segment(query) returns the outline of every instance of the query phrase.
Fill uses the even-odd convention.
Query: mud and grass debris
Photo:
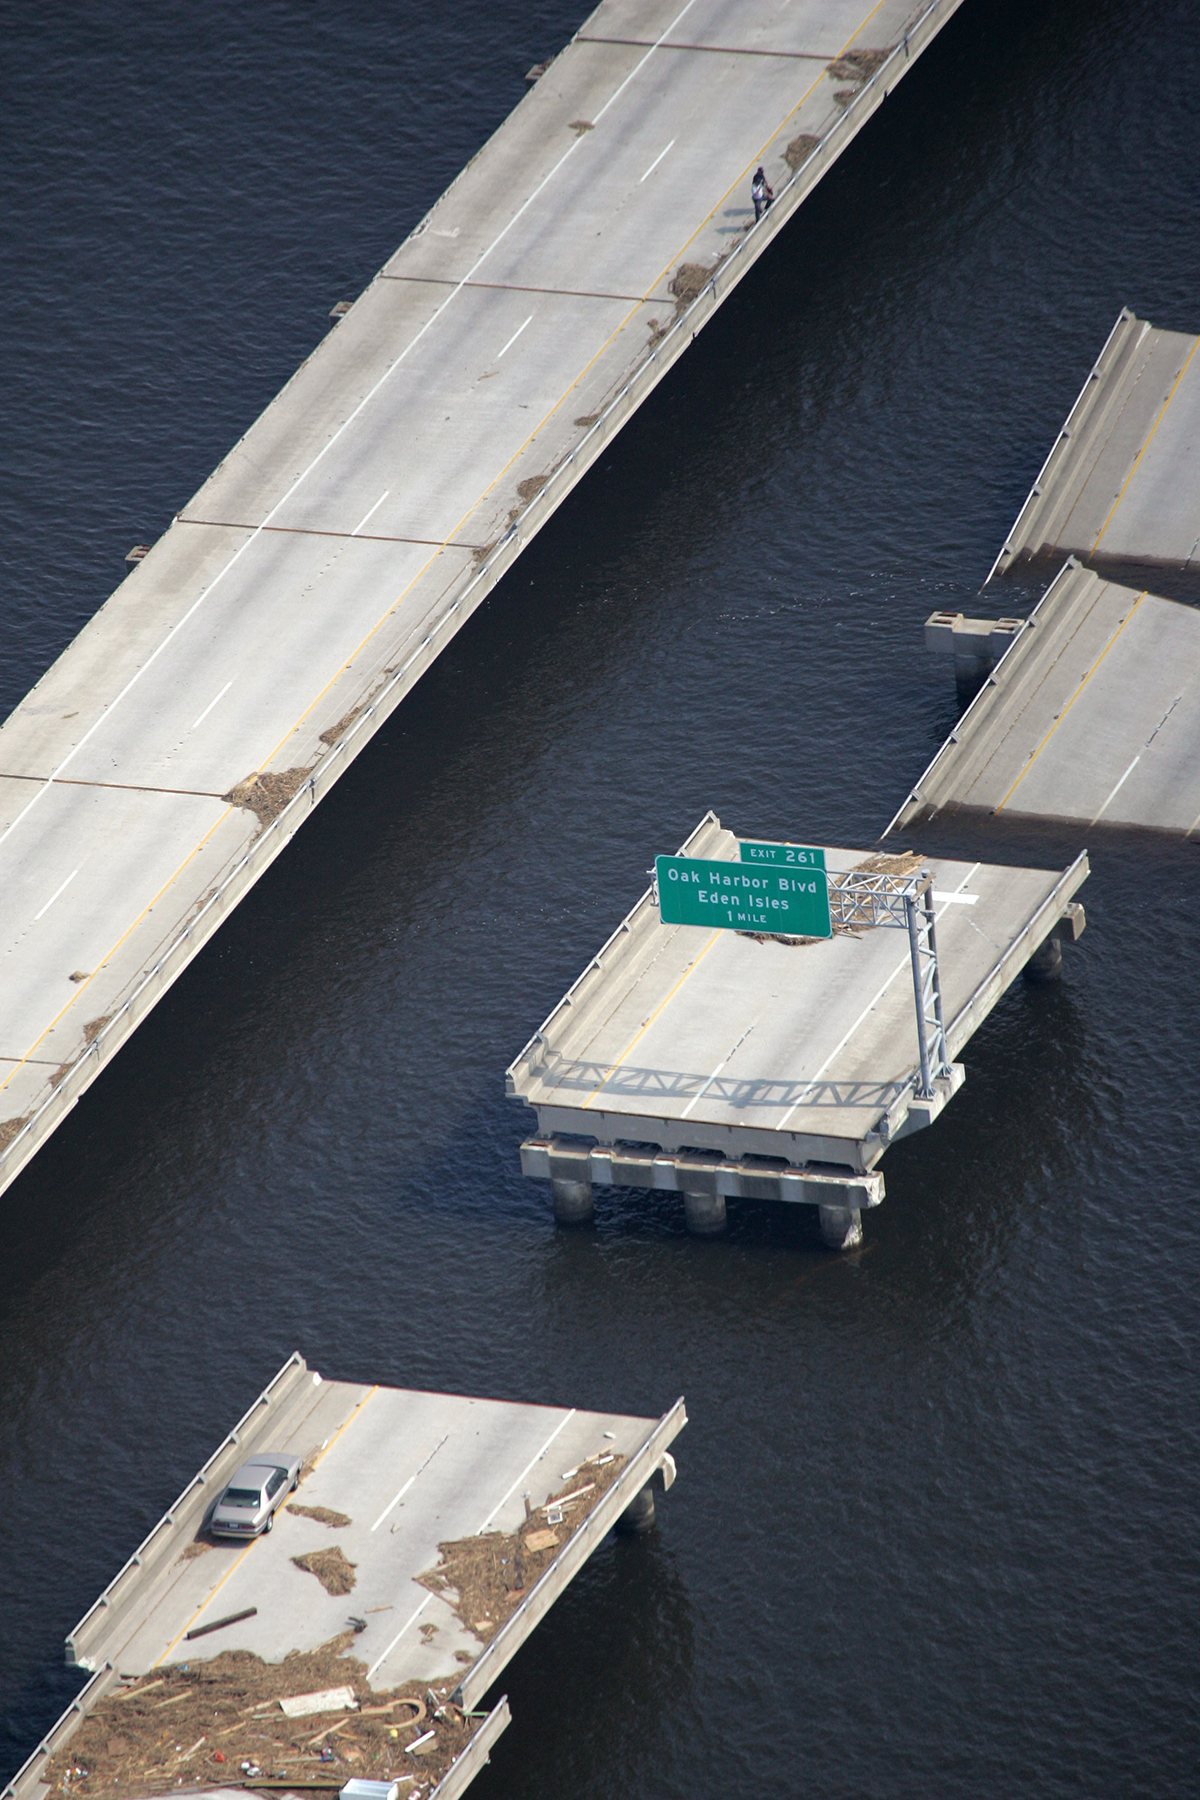
[[[517,492],[522,501],[528,504],[538,495],[547,484],[550,478],[548,473],[527,478],[518,483]]]
[[[348,712],[334,725],[319,734],[319,741],[330,747],[334,746],[349,728],[358,718],[364,710],[363,706],[359,705]]]
[[[271,823],[287,806],[310,776],[308,768],[293,768],[282,771],[255,771],[220,797],[228,804],[246,808],[254,813],[263,827]]]
[[[286,1509],[290,1513],[314,1520],[331,1528],[337,1529],[349,1526],[352,1522],[350,1517],[339,1511],[319,1506],[308,1506],[293,1502],[289,1502]]]
[[[827,73],[834,79],[854,81],[862,85],[874,75],[892,53],[891,47],[880,49],[860,49],[846,53],[828,65]]]
[[[314,1575],[330,1595],[337,1596],[349,1593],[356,1584],[355,1565],[346,1558],[340,1546],[308,1553],[291,1559],[295,1566]]]
[[[113,1015],[111,1014],[100,1015],[84,1024],[83,1029],[83,1035],[85,1044],[90,1047],[100,1035],[111,1021]]]
[[[28,1121],[28,1114],[0,1122],[0,1155],[9,1148]]]
[[[809,157],[819,146],[822,141],[820,137],[806,133],[799,135],[788,143],[783,158],[794,172],[802,167]]]
[[[569,128],[574,131],[577,137],[581,137],[586,133],[591,131],[595,128],[593,122],[585,120],[580,119],[569,122]]]
[[[578,428],[585,429],[591,429],[599,420],[602,415],[598,412],[579,416],[574,419],[574,425]]]
[[[707,284],[713,280],[726,257],[723,253],[710,264],[687,262],[681,264],[669,284],[669,292],[675,297],[675,311],[677,316],[697,299]]]

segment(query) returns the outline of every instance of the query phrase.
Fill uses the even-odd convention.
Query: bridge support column
[[[841,1250],[857,1247],[862,1243],[863,1235],[860,1209],[843,1206],[819,1205],[818,1210],[821,1235],[825,1244],[832,1249]]]
[[[640,1535],[652,1529],[656,1522],[655,1499],[651,1486],[647,1483],[634,1498],[618,1520],[615,1529],[621,1535]]]
[[[1025,966],[1024,972],[1026,979],[1035,984],[1049,983],[1061,979],[1063,962],[1061,940],[1053,935],[1044,940]]]
[[[683,1195],[687,1228],[693,1234],[706,1236],[720,1234],[726,1227],[726,1203],[723,1195],[685,1191]]]
[[[561,1177],[552,1177],[550,1184],[556,1223],[567,1225],[589,1223],[594,1217],[594,1201],[591,1180]]]

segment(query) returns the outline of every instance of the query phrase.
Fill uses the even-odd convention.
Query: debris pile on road
[[[416,1579],[447,1601],[470,1632],[487,1642],[521,1602],[623,1469],[626,1458],[612,1451],[597,1453],[563,1476],[563,1487],[540,1507],[532,1511],[516,1533],[489,1532],[439,1544],[440,1562]]]
[[[314,1575],[329,1594],[335,1596],[349,1593],[356,1584],[355,1564],[351,1563],[339,1546],[305,1554],[291,1558],[295,1566]]]
[[[347,1630],[314,1652],[296,1652],[274,1665],[245,1650],[223,1652],[212,1660],[171,1666],[151,1678],[141,1678],[102,1697],[43,1773],[53,1791],[87,1800],[137,1800],[183,1786],[239,1786],[289,1778],[308,1785],[329,1775],[329,1788],[338,1789],[352,1774],[381,1780],[417,1774],[422,1787],[440,1779],[471,1738],[473,1726],[448,1699],[453,1681],[430,1686],[412,1681],[380,1693],[370,1690],[365,1663],[345,1654],[356,1634]],[[320,1715],[293,1704],[286,1716],[281,1701],[328,1702],[333,1709]],[[350,1689],[354,1710],[345,1707],[346,1695],[325,1695],[329,1689]]]
[[[336,1529],[349,1526],[352,1522],[350,1516],[338,1511],[319,1506],[314,1507],[291,1502],[287,1506],[287,1511]]]

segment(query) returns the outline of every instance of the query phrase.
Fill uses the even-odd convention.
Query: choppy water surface
[[[669,1196],[607,1195],[594,1233],[555,1232],[543,1191],[518,1176],[522,1114],[502,1099],[502,1068],[641,889],[652,853],[673,847],[710,804],[739,831],[869,845],[954,717],[953,684],[921,647],[931,607],[968,605],[1121,304],[1174,328],[1199,329],[1195,8],[1080,0],[970,0],[758,269],[0,1207],[1,1761],[15,1768],[77,1685],[60,1664],[63,1634],[293,1346],[332,1375],[656,1413],[684,1391],[692,1418],[657,1535],[604,1548],[506,1675],[516,1720],[476,1791],[484,1796],[1177,1796],[1200,1791],[1195,1679],[1197,1577],[1196,846],[1111,833],[1093,841],[1087,930],[1059,990],[1014,989],[967,1050],[968,1084],[940,1125],[888,1153],[888,1196],[856,1257],[823,1254],[806,1219],[743,1206],[723,1243],[689,1241]],[[319,338],[331,302],[356,292],[523,92],[521,75],[579,24],[581,0],[460,0],[458,7],[174,4],[22,7],[5,4],[0,225],[5,253],[0,704],[13,705],[118,581],[129,544],[156,534]],[[960,832],[922,842],[1061,866],[1076,840]]]

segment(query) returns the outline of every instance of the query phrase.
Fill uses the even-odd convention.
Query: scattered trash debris
[[[536,1552],[550,1548],[559,1542],[558,1533],[551,1529],[539,1529],[529,1533],[526,1538],[526,1544],[529,1549]]]
[[[619,1475],[627,1460],[616,1453],[603,1469],[597,1468],[593,1480],[565,1495],[554,1496],[526,1519],[515,1533],[489,1532],[439,1544],[440,1560],[436,1568],[416,1577],[422,1584],[447,1601],[470,1632],[486,1640],[522,1600],[554,1558],[561,1536],[545,1527],[564,1522],[563,1504],[577,1503],[576,1522],[580,1524]]]
[[[285,1769],[301,1790],[325,1770],[336,1787],[338,1770],[350,1773],[356,1762],[373,1776],[396,1780],[407,1737],[426,1730],[428,1683],[408,1682],[391,1691],[373,1692],[366,1679],[366,1663],[347,1653],[355,1640],[349,1629],[313,1652],[293,1652],[278,1663],[268,1663],[247,1650],[225,1650],[208,1661],[170,1668],[102,1697],[80,1723],[66,1750],[50,1759],[42,1775],[54,1791],[70,1790],[93,1800],[141,1800],[176,1787],[182,1763],[221,1774],[226,1786],[283,1779]],[[475,1729],[447,1700],[454,1677],[432,1691],[435,1705],[443,1714],[421,1760],[436,1785]],[[313,1741],[311,1713],[290,1719],[280,1704],[333,1690],[348,1694],[352,1705]],[[205,1776],[191,1775],[191,1786],[203,1785]],[[336,1732],[333,1747],[323,1739]]]
[[[351,310],[353,302],[348,300],[340,300],[331,308],[328,315],[335,323],[339,321]]]
[[[290,1718],[307,1716],[324,1712],[357,1708],[358,1702],[351,1687],[346,1685],[280,1698],[278,1705],[285,1715]]]
[[[185,1633],[185,1640],[188,1641],[205,1636],[256,1615],[258,1610],[255,1605],[189,1630]],[[173,1704],[168,1701],[161,1704]]]
[[[287,1511],[313,1520],[334,1529],[348,1527],[352,1522],[351,1518],[343,1513],[322,1507],[309,1507],[292,1502],[286,1506]]]
[[[863,84],[878,70],[891,54],[891,47],[882,49],[861,49],[846,53],[828,65],[827,74],[838,80],[852,80]]]
[[[533,85],[544,75],[550,66],[550,60],[534,64],[526,73],[524,79],[527,84]]]

